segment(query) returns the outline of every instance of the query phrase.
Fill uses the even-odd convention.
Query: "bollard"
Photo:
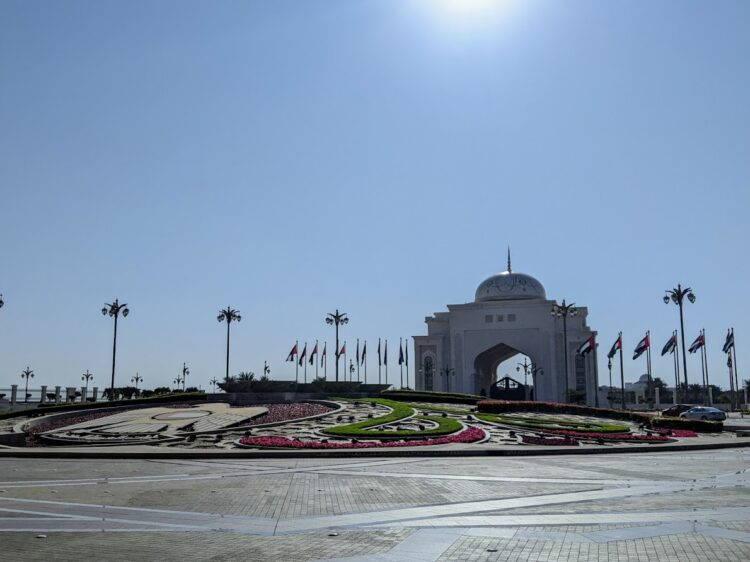
[[[660,409],[661,408],[660,399],[660,388],[656,387],[654,389],[655,405],[656,409]]]
[[[44,385],[42,386],[41,387],[41,394],[40,403],[43,404],[46,402],[46,397],[47,387],[48,386]]]
[[[93,387],[92,397],[94,402],[96,402],[98,398],[98,387]]]
[[[12,384],[11,387],[11,397],[10,404],[12,405],[16,405],[17,401],[17,397],[18,385],[16,384]]]
[[[86,402],[87,398],[87,389],[84,385],[84,387],[81,387],[81,402],[84,403]]]
[[[61,400],[61,386],[55,386],[55,404],[60,404]]]

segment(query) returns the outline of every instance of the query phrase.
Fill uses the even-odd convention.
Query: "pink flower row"
[[[576,440],[567,436],[560,438],[542,437],[523,434],[521,437],[523,443],[533,445],[558,446],[578,446],[579,442]]]
[[[545,430],[545,433],[549,433],[582,439],[598,439],[616,441],[632,441],[655,442],[666,442],[672,440],[664,435],[647,435],[624,433],[608,433],[586,432],[579,432],[564,430]]]
[[[333,408],[320,404],[303,402],[305,403],[273,404],[262,404],[261,407],[267,408],[267,413],[254,419],[248,425],[254,425],[272,423],[292,420],[325,413],[333,410]]]
[[[448,436],[421,440],[393,441],[370,441],[348,442],[326,442],[294,439],[285,437],[271,436],[246,437],[239,440],[240,444],[247,446],[304,449],[340,449],[423,446],[456,443],[470,443],[478,441],[485,437],[484,431],[475,427],[469,427],[456,434]]]

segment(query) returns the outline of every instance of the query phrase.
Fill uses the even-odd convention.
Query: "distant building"
[[[415,336],[416,388],[422,390],[445,391],[490,395],[492,387],[500,378],[496,372],[498,365],[518,354],[525,354],[540,371],[533,378],[533,400],[565,402],[575,398],[592,406],[597,404],[597,385],[596,349],[584,357],[576,354],[577,348],[595,333],[586,325],[587,307],[577,307],[577,316],[567,318],[567,352],[568,378],[565,377],[565,362],[563,320],[550,314],[555,300],[547,300],[544,286],[532,276],[512,271],[509,256],[507,270],[491,276],[482,282],[476,290],[473,303],[447,305],[448,312],[438,312],[426,318],[427,335]]]

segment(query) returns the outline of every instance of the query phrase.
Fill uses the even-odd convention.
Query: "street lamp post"
[[[27,403],[28,401],[28,386],[29,378],[33,378],[34,374],[32,370],[30,370],[28,365],[26,369],[22,371],[21,377],[25,379],[26,383],[25,385],[25,389],[24,402]]]
[[[271,368],[268,366],[267,361],[264,361],[263,374],[265,376],[269,375],[271,372]]]
[[[335,325],[335,331],[336,342],[335,355],[336,359],[335,364],[335,370],[336,382],[338,382],[339,378],[339,326],[342,325],[348,324],[349,319],[346,313],[339,313],[337,308],[334,313],[327,313],[325,320],[328,325]]]
[[[229,307],[225,309],[221,310],[216,319],[220,322],[226,321],[227,325],[226,359],[226,365],[225,380],[229,380],[229,361],[230,339],[230,326],[232,321],[241,322],[241,317],[240,312]]]
[[[353,374],[355,370],[355,367],[352,359],[350,359],[349,372],[349,380],[351,381],[353,378]]]
[[[216,384],[219,382],[214,376],[209,382],[213,387],[213,393],[215,393]]]
[[[85,381],[84,394],[84,403],[87,399],[88,382],[92,379],[94,375],[90,373],[88,369],[87,370],[82,376],[81,379]]]
[[[126,303],[120,304],[117,298],[111,303],[105,303],[105,305],[101,311],[104,316],[108,315],[114,319],[113,353],[112,358],[112,368],[110,392],[110,400],[114,401],[115,397],[114,395],[115,375],[116,353],[117,330],[118,320],[120,313],[124,318],[130,313]]]
[[[135,376],[131,378],[131,382],[135,383],[136,393],[137,395],[138,386],[139,382],[143,382],[143,377],[139,375],[138,371]]]
[[[683,303],[686,296],[690,303],[694,303],[696,298],[690,287],[682,288],[679,283],[677,287],[666,291],[663,300],[665,304],[669,304],[670,300],[679,307],[680,319],[681,340],[683,364],[683,376],[685,392],[685,398],[687,395],[687,390],[688,386],[687,377],[686,348],[685,341],[683,307]]]
[[[451,367],[447,367],[442,369],[441,368],[441,372],[446,378],[446,392],[450,392],[450,377],[451,375],[455,376],[455,369]]]
[[[186,380],[186,376],[190,374],[190,372],[186,365],[186,363],[183,363],[182,375],[183,393],[185,390]]]
[[[551,316],[558,318],[562,318],[563,322],[564,342],[564,368],[566,389],[569,383],[568,376],[569,367],[568,366],[567,330],[567,318],[577,316],[577,309],[574,303],[567,304],[564,298],[562,304],[558,305],[556,302],[551,309]]]
[[[184,379],[179,375],[174,379],[173,380],[173,384],[175,384],[177,388],[178,392],[179,391],[180,383],[181,385],[184,381]]]

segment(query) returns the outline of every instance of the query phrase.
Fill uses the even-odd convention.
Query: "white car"
[[[726,415],[722,410],[712,407],[698,406],[690,409],[680,414],[680,417],[683,418],[703,420],[722,421],[726,419]]]

